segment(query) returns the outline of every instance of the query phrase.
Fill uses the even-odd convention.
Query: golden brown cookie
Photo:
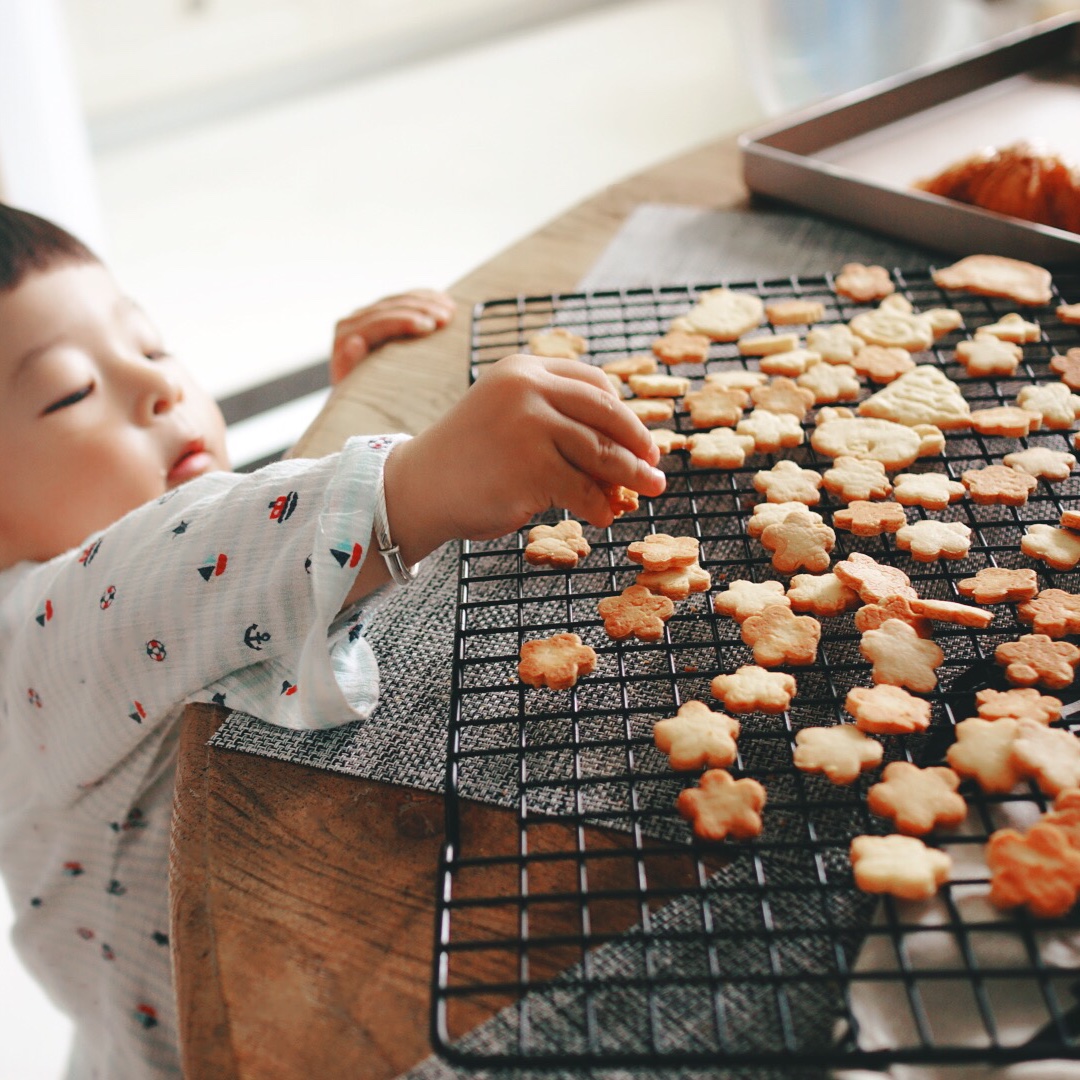
[[[1061,589],[1049,588],[1041,591],[1034,597],[1018,604],[1017,615],[1020,621],[1031,626],[1035,633],[1045,634],[1053,639],[1080,633],[1080,595],[1073,594]]]
[[[1004,341],[1020,344],[1040,341],[1041,331],[1038,324],[1024,319],[1022,315],[1014,312],[1003,315],[997,322],[979,327],[976,332],[976,336],[983,335],[992,336]]]
[[[971,605],[933,598],[917,598],[908,601],[912,611],[918,616],[925,617],[935,621],[976,628],[984,628],[990,625],[994,617],[993,613]]]
[[[547,638],[523,642],[521,647],[518,674],[521,681],[536,688],[567,689],[573,686],[580,676],[589,674],[595,669],[597,658],[595,651],[589,646],[582,643],[581,638],[576,633],[560,633]]]
[[[604,485],[604,491],[613,515],[617,518],[628,512],[636,511],[640,505],[638,493],[620,485]]]
[[[867,792],[867,806],[874,815],[891,819],[900,833],[915,836],[923,836],[939,827],[952,828],[963,822],[967,813],[967,803],[958,792],[960,777],[950,768],[939,766],[922,768],[905,761],[893,761],[884,768],[881,782],[871,786]]]
[[[947,749],[946,758],[949,765],[962,776],[976,781],[984,792],[1002,794],[1011,791],[1021,778],[1013,758],[1013,744],[1020,721],[1009,716],[991,721],[976,716],[962,721],[955,726],[956,742]]]
[[[587,344],[584,338],[562,327],[556,327],[532,334],[528,339],[529,351],[535,355],[555,358],[578,359],[587,349]]]
[[[1048,271],[1031,263],[995,255],[980,254],[966,257],[951,265],[932,272],[933,279],[939,288],[1007,298],[1024,305],[1039,306],[1051,303],[1051,276]]]
[[[788,673],[771,671],[757,665],[742,665],[732,674],[722,674],[714,677],[711,683],[711,694],[723,702],[726,708],[734,712],[746,712],[757,711],[769,714],[778,714],[787,710],[796,692],[796,679]]]
[[[1049,689],[1059,689],[1072,684],[1076,668],[1080,662],[1080,649],[1067,642],[1055,640],[1044,634],[1025,634],[1015,641],[1004,642],[995,649],[995,660],[1005,668],[1005,677],[1010,683],[1020,686],[1042,686]]]
[[[766,384],[750,389],[749,396],[755,406],[771,412],[788,413],[802,420],[814,403],[814,393],[810,390],[802,387],[788,377],[780,376],[771,379]]]
[[[579,561],[590,553],[591,547],[584,537],[580,523],[569,518],[552,526],[540,524],[530,530],[524,553],[525,561],[535,565],[551,565],[562,569],[576,567]]]
[[[915,362],[908,351],[900,348],[867,344],[860,348],[851,361],[856,373],[878,384],[888,384],[915,368]]]
[[[829,553],[835,544],[835,532],[825,524],[811,522],[805,515],[795,513],[789,515],[781,522],[768,525],[760,536],[760,543],[773,554],[771,561],[774,568],[782,573],[791,573],[800,569],[805,569],[817,574],[828,569],[830,561]]]
[[[856,611],[854,618],[855,627],[862,633],[880,628],[888,619],[897,619],[910,625],[920,637],[931,638],[933,630],[931,620],[916,613],[913,606],[919,598],[913,595],[891,595],[874,602],[867,603]]]
[[[1022,905],[1037,917],[1056,918],[1066,915],[1075,904],[1080,886],[1080,852],[1073,849],[1064,831],[1052,822],[1039,821],[1024,835],[1011,828],[998,830],[990,836],[987,846],[987,862],[991,872],[990,900],[996,907],[1007,910]]]
[[[839,294],[860,303],[883,299],[895,292],[895,286],[887,269],[879,265],[866,265],[854,262],[845,264],[834,279],[834,288]]]
[[[975,599],[978,604],[992,604],[1030,599],[1038,590],[1038,581],[1036,572],[1030,568],[1013,569],[998,567],[987,567],[978,571],[974,577],[962,579],[956,584],[960,594]]]
[[[687,362],[703,362],[708,354],[710,339],[707,335],[688,331],[670,330],[653,342],[651,347],[654,355],[669,365]]]
[[[970,415],[971,428],[980,434],[1018,438],[1025,437],[1040,427],[1042,420],[1041,415],[1015,406],[997,406],[984,409],[973,410]]]
[[[683,400],[684,407],[689,411],[692,427],[702,429],[709,429],[717,427],[734,427],[742,417],[748,398],[747,392],[739,389],[726,389],[706,385],[703,389],[685,393]]]
[[[799,730],[795,736],[796,745],[792,757],[794,766],[804,772],[823,773],[833,784],[846,785],[854,782],[862,772],[879,766],[885,753],[882,744],[872,739],[853,724],[841,724],[831,727],[809,727]]]
[[[822,485],[845,502],[864,500],[885,499],[893,488],[880,461],[843,456],[834,459],[832,466],[822,475]]]
[[[916,697],[901,687],[881,682],[872,687],[855,687],[848,691],[845,700],[845,708],[855,719],[856,726],[861,730],[870,734],[910,734],[925,731],[930,724],[931,710],[929,701]]]
[[[807,665],[815,662],[821,633],[820,623],[811,616],[796,616],[786,604],[774,604],[747,618],[741,625],[741,638],[753,651],[755,663],[764,667]]]
[[[798,574],[792,577],[787,595],[794,612],[811,614],[817,617],[829,617],[838,615],[859,605],[860,601],[857,594],[832,573],[819,574]]]
[[[620,595],[602,598],[596,607],[604,623],[605,632],[614,640],[621,640],[633,636],[643,641],[657,641],[663,636],[664,624],[674,612],[674,603],[667,597],[656,595],[642,585],[637,584],[626,587]]]
[[[657,370],[657,360],[651,355],[634,355],[606,362],[601,365],[601,369],[609,375],[614,375],[623,382],[627,381],[631,375],[654,374]]]
[[[1080,348],[1071,348],[1063,355],[1055,355],[1050,358],[1050,370],[1059,376],[1064,384],[1071,390],[1080,390]]]
[[[1038,487],[1037,478],[1004,465],[990,465],[976,469],[966,470],[960,477],[974,503],[985,505],[999,505],[1020,506],[1026,503],[1030,494]]]
[[[980,717],[987,720],[995,720],[1007,717],[1018,719],[1027,718],[1043,724],[1048,724],[1060,718],[1063,705],[1058,698],[1040,694],[1035,688],[1015,688],[1004,692],[989,688],[976,692],[977,710]]]
[[[944,653],[933,641],[919,636],[912,626],[898,619],[888,619],[877,629],[862,632],[859,652],[872,663],[872,677],[875,683],[886,683],[907,688],[917,692],[929,692],[937,686],[936,670],[944,661]]]
[[[834,512],[833,523],[837,528],[843,529],[859,536],[875,536],[884,533],[895,533],[906,524],[906,515],[903,507],[897,502],[873,502],[862,500],[854,500],[845,508]]]
[[[697,786],[680,791],[676,804],[679,814],[691,822],[694,833],[699,839],[716,842],[731,837],[740,841],[760,835],[763,825],[761,812],[766,802],[766,791],[760,783],[751,778],[734,779],[725,769],[710,769],[702,774]]]
[[[640,565],[647,571],[654,572],[692,565],[698,563],[699,543],[695,537],[685,536],[675,536],[665,533],[648,534],[643,540],[632,542],[627,549],[627,556],[631,561]]]
[[[1069,731],[1051,727],[1030,719],[1019,719],[1013,746],[1013,761],[1021,775],[1034,779],[1041,791],[1053,797],[1080,784],[1080,740]]]
[[[654,742],[658,749],[667,754],[671,768],[679,771],[724,767],[735,761],[737,754],[736,740],[740,731],[740,721],[721,712],[714,711],[701,701],[689,701],[680,706],[675,716],[657,721],[653,728]]]
[[[690,594],[707,591],[711,585],[711,576],[709,572],[696,563],[689,566],[672,568],[660,571],[642,571],[637,574],[635,583],[643,586],[655,593],[673,600],[685,600]]]
[[[860,552],[852,552],[847,559],[836,563],[833,570],[842,581],[857,592],[865,603],[878,602],[892,595],[913,597],[918,595],[911,586],[909,577],[899,568],[879,563],[870,556]]]

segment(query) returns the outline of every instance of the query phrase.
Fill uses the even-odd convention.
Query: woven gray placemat
[[[299,732],[276,729],[249,715],[232,713],[212,740],[212,745],[368,778],[434,791],[443,790],[459,561],[458,545],[448,545],[429,558],[413,586],[392,593],[372,618],[366,634],[381,661],[382,680],[381,702],[371,720],[331,731]],[[825,274],[852,260],[909,268],[925,266],[934,256],[858,230],[804,214],[777,209],[748,212],[711,212],[682,207],[643,205],[632,214],[602,256],[578,286],[583,291],[670,284],[772,279],[782,276]],[[742,1080],[805,1080],[823,1075],[820,1069],[652,1069],[538,1070],[457,1068],[433,1056],[408,1073],[409,1080],[579,1078],[586,1074],[593,1080],[738,1076]],[[550,1046],[574,1046],[582,1038],[572,1009],[561,1008],[557,980],[548,991],[530,996],[530,1007]],[[471,1032],[461,1046],[482,1054],[511,1049],[516,1045],[516,1011],[511,1008]],[[678,1001],[669,1009],[673,1036],[692,1038],[695,1024],[712,1023],[712,1004]],[[512,807],[517,790],[491,775],[477,779],[463,795]],[[619,971],[635,966],[641,952],[630,936],[605,947],[597,960]],[[750,1033],[761,1032],[770,1019],[759,1006],[735,996],[726,1005]],[[828,1037],[829,1003],[809,1000],[797,1003],[808,1027],[818,1018],[821,1038]],[[606,1021],[605,1036],[631,1044],[641,1033],[622,1029],[618,1009]],[[695,908],[675,902],[663,910],[673,925],[695,917]]]

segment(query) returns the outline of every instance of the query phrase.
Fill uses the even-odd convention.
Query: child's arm
[[[598,527],[610,525],[614,517],[604,487],[619,484],[647,496],[659,495],[665,488],[665,475],[654,467],[660,456],[646,428],[618,398],[602,371],[581,361],[511,355],[489,368],[454,408],[416,438],[395,448],[386,461],[384,477],[389,530],[406,563],[414,563],[450,539],[493,539],[523,526],[534,514],[557,506]],[[388,579],[383,561],[377,557],[366,560],[347,599],[352,603]]]
[[[336,324],[330,363],[330,382],[335,384],[342,380],[360,361],[384,343],[394,338],[424,336],[445,325],[452,319],[455,309],[454,300],[444,293],[432,290],[414,290],[403,294],[390,296],[355,311]]]

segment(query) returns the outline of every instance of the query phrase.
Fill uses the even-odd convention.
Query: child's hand
[[[415,290],[403,294],[386,297],[343,318],[336,325],[330,364],[330,382],[336,385],[367,355],[392,338],[424,336],[447,324],[454,315],[455,303],[447,294],[433,290]]]
[[[453,409],[419,436],[393,450],[386,467],[386,496],[391,533],[409,560],[420,558],[447,540],[457,538],[484,539],[501,536],[522,526],[535,514],[557,506],[598,527],[607,527],[614,518],[604,487],[619,484],[647,496],[659,495],[665,488],[665,475],[654,467],[660,456],[646,428],[615,394],[603,372],[582,361],[520,356],[510,356],[491,366]]]

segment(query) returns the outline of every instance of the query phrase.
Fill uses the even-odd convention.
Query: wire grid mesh
[[[791,669],[799,688],[787,713],[744,713],[733,774],[758,778],[768,790],[763,833],[753,841],[702,845],[675,811],[676,796],[698,776],[675,773],[652,743],[652,725],[688,700],[710,701],[710,679],[754,661],[735,621],[712,612],[712,597],[734,579],[786,581],[745,527],[760,496],[751,479],[782,456],[823,472],[830,464],[805,442],[795,449],[749,456],[743,469],[693,469],[682,452],[663,457],[668,490],[602,530],[585,527],[593,552],[571,571],[537,568],[522,559],[527,532],[462,547],[447,775],[447,837],[440,877],[432,1026],[435,1049],[453,1061],[490,1065],[859,1065],[1080,1056],[1078,917],[1042,921],[989,908],[982,846],[992,830],[1048,808],[1035,785],[991,796],[964,782],[970,813],[964,827],[929,838],[954,856],[952,879],[930,905],[871,898],[855,890],[847,851],[852,835],[891,832],[891,823],[869,814],[864,797],[878,770],[843,788],[792,766],[795,732],[848,719],[842,706],[849,688],[873,684],[851,613],[824,618],[817,664]],[[557,325],[585,337],[593,363],[650,350],[651,342],[710,285],[507,299],[480,304],[474,312],[473,371],[524,345],[537,329]],[[965,523],[974,531],[971,552],[960,561],[915,562],[888,534],[867,540],[837,529],[833,561],[859,550],[907,572],[920,596],[959,600],[957,582],[988,566],[1036,568],[1041,586],[1077,591],[1076,572],[1059,573],[1020,554],[1019,543],[1028,523],[1057,523],[1063,509],[1078,506],[1079,476],[1060,482],[1042,480],[1024,507],[977,505],[967,498],[935,514],[908,507],[908,521],[930,516]],[[938,365],[976,408],[1013,403],[1022,385],[1059,380],[1048,359],[1080,343],[1080,330],[1056,320],[1052,307],[1023,313],[1041,324],[1042,340],[1026,345],[1015,378],[972,379],[955,359],[955,344],[1018,306],[1007,300],[941,292],[926,271],[892,271],[896,287],[920,310],[946,305],[961,310],[965,324],[916,360]],[[992,655],[997,644],[1025,633],[1012,604],[998,604],[987,630],[936,622],[934,637],[945,653],[926,734],[881,737],[888,760],[943,763],[954,724],[975,713],[974,693],[983,687],[1008,688]],[[596,602],[632,584],[639,567],[627,560],[626,545],[653,531],[696,536],[713,588],[679,603],[660,642],[611,641],[604,632]],[[573,630],[599,654],[596,670],[567,691],[535,690],[517,682],[516,666],[522,641]],[[948,431],[944,453],[902,471],[944,471],[953,479],[1024,445],[1071,451],[1072,432],[1041,429],[1021,440]],[[845,322],[865,307],[843,299],[829,276],[734,283],[766,300],[798,297],[822,301],[826,322]],[[757,366],[733,345],[713,343],[705,362],[669,366],[698,384],[706,372]],[[513,825],[505,830],[473,826],[460,801],[472,797],[513,807]],[[1080,276],[1057,275],[1055,298],[1080,300]],[[827,521],[843,503],[824,489],[817,509]],[[680,410],[671,426],[690,434],[690,417]],[[1068,726],[1073,689],[1060,692]],[[869,1021],[885,1014],[884,1034]]]

